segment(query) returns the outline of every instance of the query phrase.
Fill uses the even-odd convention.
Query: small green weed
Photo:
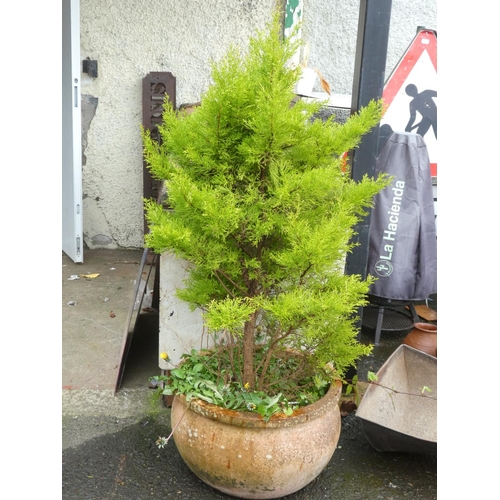
[[[275,414],[280,412],[290,416],[295,409],[314,403],[325,395],[330,385],[330,380],[326,372],[322,376],[318,375],[305,376],[300,385],[301,390],[295,392],[295,383],[289,388],[293,391],[293,399],[283,391],[276,393],[255,390],[251,390],[235,378],[233,373],[219,372],[219,358],[217,354],[211,351],[200,351],[192,350],[190,354],[183,355],[183,361],[167,375],[156,376],[150,379],[156,384],[162,382],[163,387],[159,387],[157,392],[163,395],[184,394],[187,401],[196,398],[227,409],[242,411],[256,412],[267,421]],[[297,368],[295,358],[292,356],[284,359],[279,358],[275,360],[272,372],[276,380],[281,382],[280,389],[286,389],[285,381],[288,375]]]

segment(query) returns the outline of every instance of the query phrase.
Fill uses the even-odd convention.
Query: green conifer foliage
[[[316,366],[332,361],[339,375],[370,349],[356,341],[355,312],[364,302],[371,281],[344,274],[344,259],[351,246],[353,227],[371,205],[373,196],[387,184],[387,178],[365,179],[357,183],[351,180],[342,155],[358,145],[362,136],[378,123],[382,115],[382,102],[372,102],[344,124],[313,119],[322,104],[301,101],[291,104],[300,69],[288,64],[299,43],[282,39],[280,21],[277,15],[266,29],[258,33],[244,53],[234,46],[220,62],[213,65],[212,84],[193,113],[176,112],[167,101],[160,131],[161,147],[144,132],[144,154],[153,176],[165,180],[169,210],[150,200],[145,203],[150,232],[146,237],[146,245],[158,253],[170,251],[194,264],[185,288],[178,291],[178,297],[204,310],[206,326],[216,335],[220,347],[242,356],[241,372],[233,375],[248,387],[266,389],[266,362],[257,367],[256,348],[271,356],[289,347],[309,353],[308,360]]]

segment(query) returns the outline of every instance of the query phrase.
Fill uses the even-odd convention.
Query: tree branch
[[[219,269],[213,271],[216,277],[221,284],[228,293],[229,294],[234,298],[235,297],[234,293],[230,291],[220,278],[218,274],[219,273],[225,278],[236,288],[241,291],[244,295],[248,297],[248,292],[235,283],[229,276],[221,270]]]

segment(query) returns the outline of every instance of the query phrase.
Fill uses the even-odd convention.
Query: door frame
[[[62,0],[62,7],[62,249],[74,262],[83,263],[83,247],[82,180],[82,153],[81,120],[80,23],[80,0]]]

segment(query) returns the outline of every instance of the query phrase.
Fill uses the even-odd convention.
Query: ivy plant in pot
[[[180,365],[161,378],[163,394],[174,394],[172,409],[173,438],[181,455],[192,471],[208,484],[221,491],[242,498],[277,498],[297,491],[318,476],[331,459],[340,434],[339,402],[344,372],[371,349],[357,341],[355,312],[364,303],[371,281],[344,274],[344,260],[351,247],[354,226],[370,206],[374,195],[388,184],[385,177],[352,182],[342,154],[356,147],[362,136],[373,128],[382,116],[382,102],[372,102],[343,124],[314,119],[322,104],[301,101],[291,104],[301,69],[288,64],[300,43],[281,38],[280,16],[276,15],[266,28],[253,37],[246,52],[233,48],[212,69],[212,82],[195,111],[187,115],[177,111],[166,101],[159,144],[143,131],[145,158],[154,177],[164,180],[168,198],[165,206],[148,199],[145,204],[150,230],[145,243],[157,253],[170,252],[190,262],[189,277],[176,295],[204,313],[204,322],[214,341],[212,350],[186,353]]]

